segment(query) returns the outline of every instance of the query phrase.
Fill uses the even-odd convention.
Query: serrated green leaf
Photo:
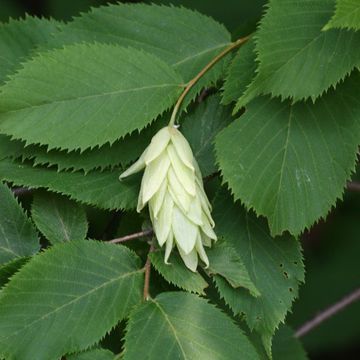
[[[25,19],[15,20],[11,19],[8,23],[0,25],[0,51],[1,55],[0,60],[0,85],[4,82],[9,74],[10,74],[20,67],[20,62],[28,57],[36,47],[44,44],[51,39],[52,35],[57,32],[60,23],[54,20],[41,19],[34,17],[26,16]]]
[[[251,296],[247,290],[241,288],[235,289],[219,276],[214,279],[220,294],[236,315],[243,313],[250,330],[255,330],[260,334],[268,354],[271,354],[271,339],[278,325],[284,321],[286,314],[291,308],[292,302],[297,295],[299,285],[304,279],[304,270],[299,242],[294,238],[288,235],[272,238],[269,233],[265,221],[257,218],[252,214],[246,212],[240,204],[234,204],[228,192],[222,190],[216,197],[213,214],[216,225],[216,233],[220,236],[236,250],[238,254],[243,260],[251,279],[261,295],[257,297]]]
[[[124,360],[136,360],[141,358],[154,359],[187,359],[191,360],[200,359],[249,359],[254,360],[258,359],[257,353],[248,339],[236,325],[223,313],[205,300],[195,295],[181,292],[169,292],[162,294],[138,307],[131,313],[125,338]]]
[[[234,248],[227,243],[222,242],[220,243],[216,243],[212,248],[207,250],[207,254],[209,259],[209,272],[212,274],[219,274],[227,280],[232,287],[237,288],[241,287],[248,289],[251,294],[256,297],[261,295],[251,279],[243,261]]]
[[[140,133],[135,132],[118,141],[111,145],[106,144],[99,148],[88,149],[83,152],[77,151],[73,151],[69,152],[65,151],[53,150],[47,151],[47,146],[30,145],[26,147],[24,142],[17,140],[11,140],[10,137],[0,134],[0,157],[26,160],[33,159],[35,165],[40,165],[57,166],[59,171],[68,170],[82,170],[86,172],[97,169],[104,170],[108,168],[113,168],[119,165],[123,167],[127,165],[138,158],[150,142],[154,134],[162,127],[166,125],[167,121],[166,117],[162,117],[144,129]],[[215,163],[213,144],[215,135],[222,129],[232,120],[230,107],[221,106],[219,95],[208,96],[206,100],[196,107],[194,111],[183,115],[182,121],[181,130],[187,138],[193,150],[202,171],[203,176],[209,175],[217,170]]]
[[[12,260],[7,263],[0,266],[0,287],[2,287],[9,281],[10,277],[16,273],[29,259],[28,257],[19,257]]]
[[[186,83],[190,80],[212,59],[223,49],[230,44],[231,38],[229,33],[224,26],[210,18],[192,10],[180,7],[137,4],[116,4],[93,9],[88,13],[76,18],[71,22],[61,27],[61,32],[50,42],[55,46],[79,42],[100,42],[118,44],[122,46],[129,46],[147,51],[156,55],[180,73]],[[216,65],[200,79],[185,101],[192,98],[203,87],[215,82],[222,76],[227,63],[226,59]]]
[[[70,355],[69,355],[65,358],[68,360],[113,360],[115,359],[115,355],[110,351],[106,349],[94,349],[92,350],[86,351],[81,353]]]
[[[306,352],[303,347],[302,343],[294,335],[294,331],[287,326],[281,325],[274,335],[272,347],[272,360],[307,360],[308,358]],[[260,338],[256,333],[252,332],[249,336],[253,344],[256,348],[262,360],[269,360]]]
[[[255,73],[257,66],[256,59],[255,46],[255,42],[254,38],[252,38],[244,44],[237,52],[232,61],[228,69],[227,74],[223,88],[222,101],[223,104],[229,104],[232,102],[236,102],[245,92],[247,88],[254,78],[256,74]]]
[[[8,136],[1,134],[0,135],[0,159],[11,158],[16,158],[20,157],[23,149],[24,149],[24,145],[19,141],[12,141]]]
[[[0,131],[17,139],[26,140],[27,144],[32,143],[43,145],[49,145],[49,149],[56,148],[74,150],[78,149],[83,150],[107,143],[111,144],[116,140],[137,129],[143,128],[174,103],[182,88],[182,79],[164,62],[152,55],[138,50],[113,45],[97,44],[78,44],[40,54],[30,61],[5,85],[1,88],[0,99]]]
[[[281,326],[277,332],[274,338],[273,347],[273,360],[289,360],[287,359],[295,360],[307,360],[308,358],[306,352],[301,343],[299,339],[295,337],[294,331],[290,328],[286,326]]]
[[[4,264],[16,258],[29,256],[35,254],[40,248],[39,240],[35,229],[30,221],[17,201],[9,188],[0,182],[0,264]]]
[[[32,207],[32,218],[38,228],[44,236],[48,239],[50,243],[55,244],[61,242],[76,240],[84,240],[87,234],[88,225],[84,208],[79,204],[60,195],[44,192],[35,195]]]
[[[25,142],[20,140],[13,140],[7,135],[0,134],[0,149],[1,159],[8,158],[24,161],[32,160],[35,166],[41,165],[49,167],[56,166],[58,171],[70,170],[75,171],[82,170],[86,173],[92,170],[103,170],[117,166],[122,165],[122,159],[126,159],[128,152],[132,153],[136,153],[136,143],[132,144],[131,149],[127,144],[131,142],[125,140],[130,137],[125,135],[125,138],[117,141],[111,146],[106,144],[99,148],[85,150],[84,152],[79,151],[53,150],[48,151],[47,146],[31,145],[26,146]],[[130,159],[134,156],[129,155]]]
[[[243,96],[239,100],[235,108],[238,109],[243,106],[256,96],[262,94],[269,94],[286,98],[291,98],[296,101],[309,98],[316,99],[326,91],[337,84],[349,74],[355,67],[360,65],[360,34],[343,30],[321,31],[331,16],[334,0],[304,0],[300,2],[291,0],[271,0],[266,14],[263,18],[257,34],[257,41],[256,48],[258,55],[259,66],[257,70],[258,74]]]
[[[57,359],[66,353],[85,349],[99,340],[114,326],[129,313],[132,306],[141,301],[143,271],[139,266],[139,260],[134,253],[122,246],[91,241],[75,241],[56,245],[43,253],[34,257],[17,273],[0,293],[0,353],[8,359],[48,360]]]
[[[166,281],[184,290],[195,293],[199,294],[204,295],[204,289],[209,285],[199,273],[195,273],[186,268],[183,263],[178,254],[174,253],[173,252],[169,260],[170,264],[164,264],[164,254],[161,250],[150,254],[151,262],[157,271],[164,277]]]
[[[335,12],[333,16],[329,22],[324,26],[324,30],[328,30],[332,28],[339,28],[356,30],[360,30],[360,2],[357,0],[336,0],[336,7]]]
[[[33,167],[27,164],[22,164],[5,159],[0,162],[0,179],[6,180],[18,186],[26,186],[30,188],[45,188],[55,192],[64,194],[70,196],[70,198],[89,205],[93,205],[103,209],[113,210],[126,209],[130,209],[135,208],[140,185],[140,180],[138,176],[135,176],[130,179],[120,182],[118,178],[121,171],[117,169],[110,171],[98,172],[94,171],[85,175],[81,172],[76,172],[72,173],[66,172],[58,172],[53,169],[48,169],[40,167]]]
[[[124,167],[139,157],[151,140],[155,133],[168,123],[166,116],[162,117],[141,131],[140,133],[136,131],[129,135],[127,135],[122,139],[115,141],[111,146],[108,144],[92,149],[88,149],[83,152],[77,151],[66,152],[65,150],[61,151],[55,149],[48,151],[47,146],[31,145],[26,146],[24,141],[17,140],[13,140],[8,136],[0,134],[0,159],[8,157],[14,159],[29,160],[33,160],[34,165],[56,166],[58,171],[71,170],[75,171],[82,170],[86,173],[92,170],[98,170],[112,169],[118,166]]]
[[[30,145],[26,147],[23,141],[11,140],[8,136],[0,135],[0,154],[4,158],[8,157],[21,160],[33,159],[35,165],[42,165],[57,166],[59,171],[68,170],[83,170],[86,172],[97,169],[104,170],[108,168],[113,168],[119,165],[123,167],[127,165],[138,158],[150,142],[155,133],[167,124],[167,118],[163,116],[152,124],[144,129],[140,133],[135,132],[118,141],[111,145],[106,144],[99,148],[88,149],[83,152],[77,151],[73,151],[69,152],[65,151],[53,150],[47,151],[47,146]],[[214,95],[209,97],[191,112],[187,114],[183,114],[182,121],[181,130],[189,141],[204,176],[210,175],[216,171],[215,160],[213,145],[215,135],[222,129],[232,120],[230,108],[220,105],[220,96]]]
[[[360,99],[352,94],[359,92],[360,76],[357,71],[335,90],[330,91],[314,104],[310,101],[295,104],[265,97],[257,98],[249,105],[245,114],[221,132],[216,139],[216,153],[223,176],[237,199],[241,200],[247,208],[254,208],[257,214],[267,216],[272,235],[281,234],[285,229],[296,236],[326,214],[340,197],[355,165],[360,136]]]
[[[214,152],[214,141],[216,134],[232,121],[231,113],[231,109],[220,104],[220,97],[217,95],[213,95],[197,106],[194,112],[184,116],[184,120],[181,126],[181,130],[188,141],[201,170],[203,177],[205,177],[217,171]]]

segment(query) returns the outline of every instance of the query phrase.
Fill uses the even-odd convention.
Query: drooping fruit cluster
[[[138,200],[137,211],[139,212],[148,204],[151,219],[158,242],[161,247],[165,244],[165,263],[167,263],[172,249],[176,245],[185,264],[191,271],[196,271],[198,263],[198,256],[208,267],[209,261],[203,246],[211,247],[212,240],[218,240],[213,230],[214,222],[211,216],[211,206],[204,191],[201,173],[188,142],[176,127],[168,126],[161,129],[152,139],[150,144],[145,150],[139,159],[128,169],[120,175],[120,180],[145,168]]]

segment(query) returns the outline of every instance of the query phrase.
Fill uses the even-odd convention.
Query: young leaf
[[[328,30],[332,28],[340,28],[345,29],[360,30],[360,2],[357,0],[336,0],[336,9],[334,14],[330,21],[325,25],[324,30]]]
[[[68,360],[113,360],[115,359],[115,355],[110,351],[106,349],[102,349],[98,348],[100,349],[95,349],[89,350],[84,352],[71,355],[69,355],[65,358]]]
[[[255,76],[255,71],[257,67],[256,58],[255,47],[255,43],[254,38],[252,38],[241,47],[237,52],[232,61],[230,66],[229,66],[224,86],[223,85],[222,104],[229,104],[232,102],[236,102],[245,92],[247,88],[252,81]]]
[[[1,55],[0,60],[0,85],[5,81],[7,76],[15,71],[19,66],[21,61],[22,61],[28,57],[34,49],[40,45],[44,45],[47,41],[51,39],[52,34],[57,32],[60,23],[54,20],[41,19],[29,16],[25,16],[27,18],[19,20],[10,20],[9,23],[3,24],[0,25],[0,51]]]
[[[152,359],[222,359],[248,359],[255,360],[259,358],[251,343],[238,327],[227,316],[214,306],[195,295],[181,292],[169,292],[161,294],[138,307],[131,313],[125,338],[125,345],[124,360],[132,360],[145,358]]]
[[[231,108],[220,105],[220,97],[217,95],[212,95],[199,105],[196,108],[194,112],[184,116],[184,120],[181,126],[181,131],[189,142],[201,170],[203,176],[205,177],[217,171],[215,163],[214,146],[213,144],[215,137],[219,131],[229,124],[232,119],[231,114]]]
[[[352,95],[358,91],[360,84],[360,75],[357,71],[335,90],[330,91],[314,104],[310,101],[292,105],[289,101],[281,102],[280,100],[263,97],[256,99],[249,105],[245,114],[221,132],[216,139],[216,155],[225,180],[229,185],[236,198],[241,200],[247,208],[254,208],[257,214],[267,216],[272,235],[277,235],[287,230],[296,236],[320,218],[325,216],[341,195],[344,187],[355,165],[360,135],[360,99]]]
[[[267,352],[271,353],[271,338],[279,324],[284,321],[286,314],[290,309],[292,302],[297,294],[299,283],[304,280],[304,271],[299,241],[287,235],[276,238],[272,238],[264,221],[246,212],[240,204],[234,204],[228,192],[222,190],[216,197],[213,211],[217,234],[233,247],[242,258],[252,281],[261,294],[258,298],[253,296],[246,290],[241,288],[235,289],[219,276],[214,279],[220,294],[231,308],[235,314],[243,313],[250,330],[254,329],[260,334]]]
[[[9,188],[0,182],[0,264],[4,264],[16,258],[29,256],[35,254],[40,248],[39,240],[35,229],[30,221],[17,201]]]
[[[32,207],[32,218],[38,228],[45,237],[53,244],[61,242],[76,240],[84,240],[87,234],[88,225],[84,208],[75,202],[66,198],[66,197],[55,194],[44,192],[35,195]]]
[[[67,24],[62,26],[60,33],[50,42],[55,46],[79,42],[100,42],[116,44],[142,49],[159,57],[181,74],[186,83],[190,80],[212,59],[231,42],[231,36],[224,26],[208,17],[189,9],[174,7],[139,4],[116,4],[92,9],[89,13],[83,14]],[[205,74],[196,86],[193,93],[197,93],[202,87],[207,86],[219,79],[223,73],[224,66],[227,62],[222,61]]]
[[[151,262],[155,268],[169,283],[173,284],[178,287],[187,291],[199,294],[204,295],[204,290],[208,285],[204,279],[199,273],[195,273],[191,271],[185,267],[183,262],[178,254],[174,253],[173,252],[169,260],[170,264],[165,264],[164,259],[164,253],[159,251],[150,254]]]
[[[251,279],[243,261],[234,248],[227,243],[222,242],[214,245],[211,249],[207,250],[210,265],[208,270],[212,274],[218,274],[224,277],[232,287],[237,288],[241,287],[248,289],[251,294],[256,297],[261,295]]]
[[[1,132],[30,143],[49,145],[49,149],[56,148],[73,150],[78,149],[83,150],[107,143],[111,144],[116,140],[137,129],[143,128],[172,105],[181,91],[182,79],[165,63],[154,56],[135,49],[103,44],[77,44],[41,54],[25,64],[23,68],[0,90],[0,128]]]
[[[308,0],[304,3],[291,0],[271,0],[266,14],[263,18],[257,34],[257,42],[256,46],[259,64],[258,75],[237,104],[236,109],[242,107],[255,96],[261,94],[269,94],[286,98],[291,98],[296,101],[310,97],[314,100],[331,87],[334,87],[352,71],[355,67],[360,65],[360,33],[356,33],[342,30],[321,31],[323,27],[330,18],[334,0]]]
[[[5,159],[0,161],[0,179],[9,181],[18,186],[26,186],[30,188],[45,188],[55,192],[67,195],[72,199],[76,200],[85,204],[96,206],[103,209],[114,210],[135,208],[139,189],[140,178],[137,175],[128,180],[119,181],[119,174],[122,172],[117,169],[110,171],[98,172],[94,171],[86,175],[80,172],[57,172],[56,170],[39,167],[33,167],[27,164],[22,164]]]
[[[127,315],[133,305],[139,303],[141,299],[143,271],[139,266],[139,259],[129,250],[122,246],[91,241],[75,241],[56,245],[43,253],[34,257],[13,277],[0,294],[0,354],[6,358],[27,360],[38,359],[50,360],[59,358],[66,353],[84,350],[99,340],[119,321]]]

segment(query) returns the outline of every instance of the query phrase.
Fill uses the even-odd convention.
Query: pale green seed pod
[[[186,266],[192,271],[196,271],[198,263],[198,255],[208,268],[209,261],[203,246],[211,247],[212,240],[218,240],[213,229],[215,224],[211,216],[211,206],[204,191],[201,173],[188,142],[178,129],[172,126],[168,126],[161,129],[152,139],[150,144],[145,150],[137,162],[120,175],[120,180],[145,168],[138,200],[137,211],[140,212],[148,203],[150,216],[158,243],[161,247],[165,245],[165,263],[167,263],[172,249],[176,246]]]

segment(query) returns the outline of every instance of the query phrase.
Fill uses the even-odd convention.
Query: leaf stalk
[[[250,39],[250,35],[239,39],[232,43],[227,47],[220,53],[209,62],[195,77],[189,81],[184,90],[178,99],[175,105],[169,122],[169,126],[174,126],[175,124],[177,114],[185,97],[202,76],[210,69],[219,61],[234,49],[240,46]]]
[[[144,267],[145,273],[144,285],[143,296],[144,300],[147,301],[151,298],[149,290],[150,286],[150,282],[151,264],[150,255],[155,249],[154,242],[153,239],[150,245],[150,248],[148,253],[146,262]]]

